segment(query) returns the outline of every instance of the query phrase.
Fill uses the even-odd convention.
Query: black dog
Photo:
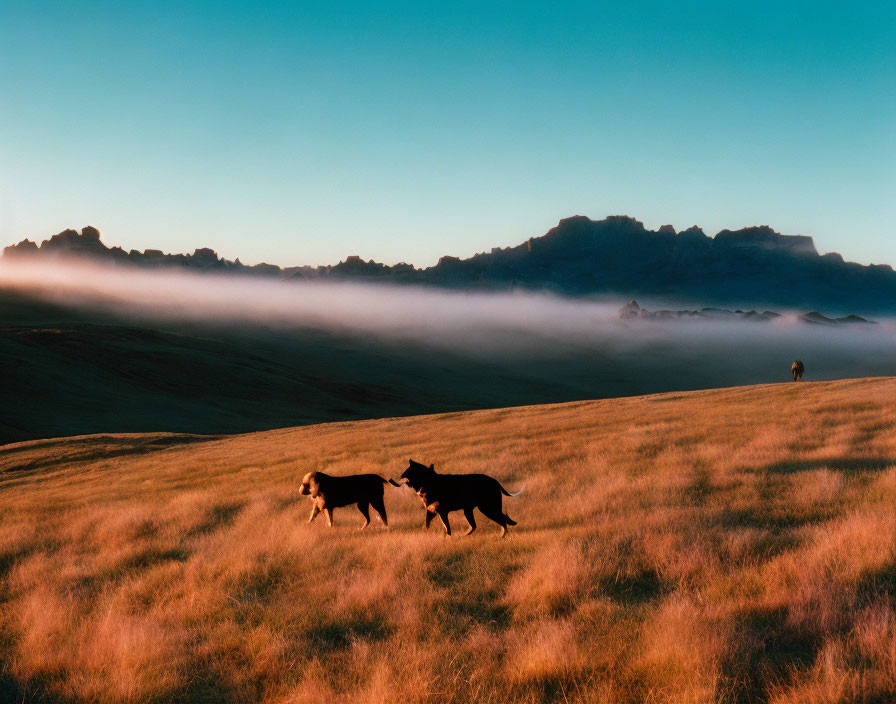
[[[467,535],[473,532],[476,528],[473,511],[476,507],[487,517],[502,526],[502,538],[506,533],[507,527],[518,524],[503,513],[502,502],[502,495],[513,496],[519,495],[506,491],[496,479],[483,474],[450,475],[437,473],[432,464],[428,467],[411,459],[408,466],[401,476],[417,493],[423,502],[426,510],[425,526],[428,527],[434,515],[439,515],[448,535],[452,534],[447,514],[452,511],[462,510],[470,526]]]

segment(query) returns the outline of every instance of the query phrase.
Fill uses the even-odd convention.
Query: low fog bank
[[[621,320],[617,312],[622,302],[597,302],[530,293],[464,293],[425,288],[347,283],[260,280],[247,277],[107,267],[81,263],[7,263],[0,259],[0,287],[82,311],[98,311],[124,318],[173,323],[181,321],[195,324],[233,326],[255,326],[287,332],[314,329],[425,345],[478,356],[525,355],[554,358],[589,349],[600,352],[671,354],[676,350],[702,358],[705,349],[726,350],[724,363],[729,364],[749,349],[776,349],[786,357],[817,356],[820,364],[825,350],[859,361],[868,356],[889,355],[896,341],[896,327],[891,322],[836,328],[808,325],[798,321],[794,311],[773,322],[680,319],[672,320]]]
[[[74,264],[16,264],[0,261],[0,384],[16,401],[15,417],[0,418],[0,441],[96,432],[241,432],[308,423],[700,389],[789,380],[790,365],[797,357],[806,363],[806,380],[896,375],[896,326],[891,323],[829,327],[802,323],[793,314],[768,322],[708,320],[620,320],[617,309],[625,302],[600,303],[527,293],[487,294],[377,285],[272,280]]]
[[[199,274],[178,271],[112,268],[81,263],[58,264],[4,263],[0,259],[0,286],[70,308],[111,313],[124,318],[170,322],[256,326],[280,330],[316,329],[422,343],[476,353],[481,346],[509,351],[540,346],[543,341],[563,337],[573,341],[584,342],[606,337],[607,326],[617,318],[617,306],[582,303],[545,295],[461,293],[422,287],[396,287],[391,285],[259,279],[229,275]]]

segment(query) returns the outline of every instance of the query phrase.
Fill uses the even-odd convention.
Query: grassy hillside
[[[17,701],[362,702],[886,702],[896,696],[896,378],[760,386],[409,418],[330,424],[219,438],[178,435],[89,436],[0,447],[0,699]],[[505,500],[505,510],[520,523],[504,541],[484,518],[474,536],[445,539],[435,525],[424,533],[420,505],[409,489],[386,488],[391,527],[357,531],[362,516],[353,509],[336,510],[336,528],[304,523],[311,507],[296,489],[304,472],[400,474],[410,456],[449,472],[487,471],[523,496]]]

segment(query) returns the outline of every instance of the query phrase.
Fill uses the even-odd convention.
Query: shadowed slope
[[[41,271],[28,288],[0,291],[0,388],[7,401],[0,411],[0,443],[102,432],[236,433],[324,422],[555,402],[787,380],[794,357],[805,359],[808,380],[892,374],[896,368],[896,340],[893,325],[800,325],[786,315],[771,323],[726,320],[714,315],[704,320],[620,320],[615,307],[536,295],[465,294],[342,284],[294,284],[213,278],[196,274],[126,273],[112,269],[63,267]]]

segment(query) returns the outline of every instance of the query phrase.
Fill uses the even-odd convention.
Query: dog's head
[[[303,495],[310,495],[313,499],[317,496],[319,487],[318,478],[318,472],[308,472],[303,478],[299,492]]]
[[[411,459],[408,467],[402,474],[400,478],[415,490],[419,492],[424,483],[435,475],[434,465],[426,466]]]

